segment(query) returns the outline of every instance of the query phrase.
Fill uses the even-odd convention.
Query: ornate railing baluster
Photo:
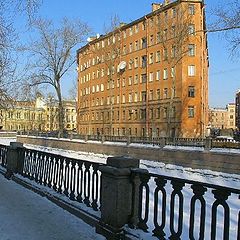
[[[194,235],[195,217],[195,213],[196,201],[199,200],[201,204],[200,217],[200,225],[199,240],[203,240],[204,238],[205,225],[206,209],[206,203],[203,197],[204,194],[207,190],[208,189],[199,184],[193,184],[191,187],[193,190],[194,195],[191,200],[190,220],[189,223],[189,236],[190,240],[195,240]]]
[[[53,177],[53,169],[54,165],[53,167],[54,161],[54,157],[49,155],[49,161],[48,176],[48,187],[51,188],[52,188],[52,187],[53,183],[52,185]]]
[[[39,162],[40,160],[39,167],[39,183],[42,184],[43,182],[43,176],[44,164],[43,155],[42,152],[39,156]]]
[[[53,188],[56,192],[57,190],[58,177],[59,163],[59,158],[55,157],[54,159],[53,172]]]
[[[173,191],[171,195],[170,206],[170,230],[171,234],[170,239],[178,240],[178,239],[180,240],[180,237],[182,233],[183,223],[183,195],[181,191],[184,185],[186,185],[182,182],[176,181],[177,180],[172,180],[171,183],[173,187]],[[174,222],[175,216],[174,211],[175,213],[175,199],[177,195],[179,197],[178,222],[178,226],[177,231],[175,231],[174,226]]]
[[[71,171],[70,186],[70,199],[74,201],[75,200],[76,200],[75,196],[75,192],[76,176],[76,160],[75,162],[72,158],[71,161]]]
[[[78,161],[77,179],[77,201],[81,203],[83,201],[82,197],[83,191],[83,171],[82,166],[83,168],[83,162]]]
[[[165,184],[166,186],[167,181],[162,178],[155,178],[155,180],[157,187],[155,190],[154,195],[154,225],[155,229],[153,231],[153,235],[159,238],[160,239],[164,239],[165,234],[164,230],[166,222],[166,191],[164,188]],[[160,191],[162,194],[162,215],[161,220],[162,218],[161,224],[160,226],[158,222],[159,204],[159,199],[158,195]]]
[[[92,203],[91,205],[93,209],[97,211],[98,209],[98,203],[97,205],[98,198],[98,194],[99,182],[98,169],[98,165],[93,164],[92,166],[93,170],[92,177]]]
[[[149,213],[149,189],[148,182],[150,178],[150,176],[146,175],[140,175],[140,179],[141,183],[139,189],[139,214],[138,216],[139,220],[138,227],[144,231],[147,231],[148,227],[147,224]],[[144,218],[142,217],[143,211],[143,205],[142,207],[143,201],[143,190],[145,187],[145,195],[146,193],[145,200],[145,205]]]
[[[34,180],[34,171],[35,163],[34,165],[35,159],[35,152],[32,152],[31,155],[30,159],[29,172],[30,180]]]
[[[65,163],[66,163],[65,167],[64,176],[64,189],[63,193],[67,196],[69,195],[69,175],[70,169],[69,165],[70,163],[69,159],[65,159]]]
[[[89,208],[90,206],[90,199],[89,201],[90,193],[90,169],[91,163],[85,162],[84,164],[85,168],[84,177],[84,202]]]
[[[59,163],[58,161],[59,166],[58,177],[58,190],[57,188],[58,193],[62,193],[63,189],[62,191],[62,188],[64,184],[63,180],[64,178],[63,174],[64,172],[64,161],[63,157],[59,157]]]
[[[40,158],[40,154],[38,151],[37,155],[36,164],[35,179],[35,182],[39,183],[40,175],[40,162],[41,164]]]
[[[48,173],[49,161],[47,153],[44,157],[44,167],[45,165],[44,170],[44,182],[43,183],[45,187],[47,185]]]
[[[220,189],[216,189],[212,191],[216,200],[215,201],[212,206],[212,213],[211,232],[211,240],[215,240],[216,238],[216,231],[217,225],[216,221],[217,217],[217,209],[219,205],[223,207],[224,211],[224,220],[223,239],[225,240],[229,240],[229,222],[230,212],[229,207],[226,201],[231,194],[229,191]]]

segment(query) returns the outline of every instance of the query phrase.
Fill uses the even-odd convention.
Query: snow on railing
[[[152,234],[160,239],[239,239],[240,235],[240,190],[206,183],[193,181],[150,173],[142,172],[138,170],[132,171],[133,197],[137,202],[133,202],[132,215],[137,211],[138,215],[137,220],[130,220],[132,227],[136,227]]]

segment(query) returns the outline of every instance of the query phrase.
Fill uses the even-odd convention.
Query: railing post
[[[108,239],[124,239],[124,234],[123,229],[124,225],[129,223],[132,211],[132,197],[133,191],[131,181],[131,168],[139,168],[139,160],[128,157],[120,156],[122,157],[108,157],[106,166],[100,166],[99,170],[101,171],[102,182],[101,191],[101,218],[96,228],[97,232],[103,235]]]
[[[23,155],[23,151],[20,150],[23,149],[23,144],[19,142],[11,142],[10,145],[9,149],[8,147],[7,158],[7,167],[6,165],[7,170],[5,174],[5,177],[9,179],[13,176],[14,173],[21,173],[23,170],[23,160],[24,156]]]
[[[212,147],[212,138],[205,138],[204,143],[204,149],[206,150],[210,150]]]
[[[159,139],[160,148],[161,146],[163,148],[166,144],[166,138],[162,137]]]

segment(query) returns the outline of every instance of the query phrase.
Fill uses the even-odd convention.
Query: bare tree
[[[73,20],[71,21],[65,18],[62,21],[59,27],[57,29],[52,22],[47,20],[39,19],[32,24],[39,34],[39,39],[31,42],[26,48],[31,54],[32,60],[32,64],[30,64],[30,69],[31,73],[30,75],[28,84],[31,86],[44,85],[50,85],[54,88],[59,104],[59,133],[62,134],[64,126],[63,122],[64,118],[62,98],[61,81],[63,77],[71,68],[75,64],[76,60],[75,54],[73,52],[78,44],[81,44],[84,40],[84,38],[89,31],[89,29],[87,25],[79,20]]]
[[[208,28],[207,32],[212,33],[217,32],[221,34],[225,38],[226,38],[229,43],[229,47],[230,55],[233,56],[238,57],[240,52],[240,1],[238,0],[233,0],[229,3],[227,5],[224,1],[224,5],[217,8],[212,11],[214,16],[216,17],[216,21],[212,24]]]
[[[22,14],[27,15],[29,20],[33,17],[36,10],[41,4],[41,0],[0,0],[0,107],[2,108],[6,107],[12,100],[16,92],[16,89],[19,89],[19,80],[17,77],[16,70],[17,60],[13,53],[15,50],[15,42],[17,34],[13,26],[15,14]]]

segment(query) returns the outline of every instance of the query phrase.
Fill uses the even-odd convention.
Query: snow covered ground
[[[240,187],[240,175],[236,174],[229,174],[207,170],[186,168],[173,165],[150,161],[142,159],[140,162],[140,167],[146,169],[150,172],[153,173],[185,179],[197,181],[205,183],[209,183],[239,189]],[[92,154],[81,152],[77,152],[59,149],[55,149],[30,145],[24,145],[25,147],[33,149],[51,152],[74,158],[90,161],[106,163],[107,155],[97,154]],[[231,220],[230,231],[230,239],[236,239],[237,224],[237,219],[240,203],[237,195],[233,197],[234,198],[230,197],[228,204],[232,208],[231,213],[235,218]],[[214,201],[212,193],[209,190],[206,194],[206,203],[209,209],[210,210],[206,213],[209,217],[206,222],[206,233],[209,232],[210,220],[210,215],[211,205]],[[188,198],[184,198],[184,209],[189,209],[189,203],[192,195],[192,191],[189,185],[183,192],[185,196],[188,196]],[[218,223],[218,236],[220,236],[218,239],[222,239],[221,237],[222,232],[221,231],[223,228],[221,218],[223,216],[223,212],[220,208],[220,219]],[[184,214],[184,225],[188,226],[189,216],[189,212],[185,211]],[[144,235],[140,234],[140,239],[154,239],[150,234]],[[0,140],[0,143],[6,144],[15,139],[6,139],[4,140]],[[188,239],[187,227],[183,232],[183,239]],[[155,184],[152,178],[149,184],[151,188],[155,189]],[[151,220],[150,220],[148,224],[150,229],[148,230],[153,230],[153,224]],[[167,189],[168,194],[172,191],[170,184],[168,182]],[[150,199],[151,206],[153,206],[153,192],[151,192]],[[202,149],[198,148],[194,149],[190,147],[190,150],[201,151]],[[153,219],[152,213],[151,212],[149,219]],[[169,215],[166,220],[169,224]],[[167,201],[169,204],[170,198],[169,200],[170,193]],[[216,151],[224,151],[226,150],[220,149]],[[169,228],[166,233],[169,234]],[[200,212],[197,212],[198,217]],[[172,146],[167,148],[173,148]],[[167,211],[169,212],[169,207]]]
[[[95,233],[95,229],[85,223],[80,219],[74,216],[37,194],[28,190],[12,181],[9,181],[0,174],[0,239],[3,240],[63,240],[103,240],[105,238]]]

